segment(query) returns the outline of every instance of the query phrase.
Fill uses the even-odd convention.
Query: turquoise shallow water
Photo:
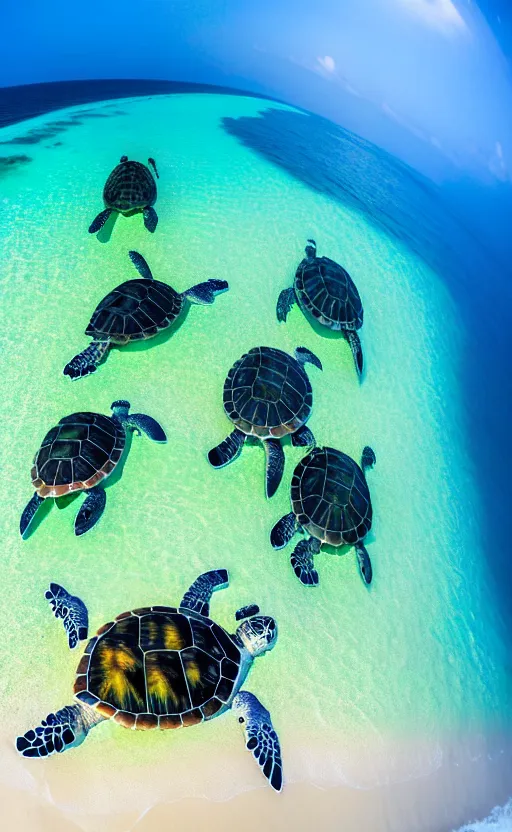
[[[251,151],[223,129],[222,119],[256,115],[268,105],[260,100],[212,95],[179,95],[96,105],[93,111],[110,117],[71,124],[59,138],[31,146],[32,163],[15,166],[2,177],[0,232],[5,257],[1,263],[2,299],[0,398],[4,431],[0,465],[7,483],[0,526],[4,549],[4,602],[0,606],[0,630],[11,634],[1,659],[0,690],[4,706],[1,773],[5,783],[49,793],[57,804],[86,811],[91,788],[104,810],[187,796],[226,797],[265,783],[244,749],[236,721],[228,715],[189,731],[132,733],[108,722],[94,730],[80,749],[38,764],[17,759],[11,740],[50,711],[71,702],[72,677],[80,655],[67,651],[64,632],[51,616],[43,593],[52,579],[87,602],[92,632],[128,607],[177,603],[198,572],[217,567],[229,568],[231,587],[213,597],[212,616],[231,629],[236,608],[253,601],[279,621],[276,650],[256,662],[246,684],[268,707],[281,737],[287,781],[365,787],[424,775],[476,747],[481,737],[498,733],[511,700],[507,666],[481,549],[479,495],[464,436],[458,373],[466,336],[442,279],[396,239],[377,229],[362,213],[316,193]],[[246,446],[238,462],[219,472],[208,467],[206,454],[231,428],[222,409],[222,385],[229,367],[244,352],[260,343],[290,351],[302,344],[320,356],[325,370],[308,369],[315,397],[310,425],[320,443],[334,445],[358,459],[365,443],[374,447],[378,463],[368,477],[374,508],[374,526],[366,543],[375,569],[371,590],[363,587],[352,551],[317,556],[320,586],[310,592],[300,585],[289,566],[289,551],[273,552],[267,539],[273,523],[289,509],[288,482],[302,451],[287,444],[284,481],[273,500],[264,501],[262,448]],[[33,455],[46,431],[62,416],[80,409],[106,412],[117,397],[160,420],[170,439],[164,447],[135,436],[120,481],[107,488],[107,511],[96,528],[80,540],[72,534],[77,501],[62,511],[54,507],[27,542],[18,538],[19,515],[31,493],[29,472]],[[61,374],[66,361],[88,344],[83,332],[96,303],[117,284],[136,275],[126,252],[133,247],[146,257],[155,276],[181,291],[209,276],[228,280],[231,288],[210,307],[192,307],[182,326],[169,338],[114,351],[96,374],[73,384]],[[319,337],[296,307],[282,326],[274,318],[278,291],[290,284],[307,237],[316,238],[320,253],[340,261],[353,276],[366,306],[362,342],[368,371],[360,386],[344,339]],[[154,155],[160,171],[157,232],[148,235],[139,216],[117,220],[108,243],[87,235],[86,228],[101,207],[101,190],[106,176],[124,152],[141,162]],[[49,123],[52,115],[0,130],[2,142]]]

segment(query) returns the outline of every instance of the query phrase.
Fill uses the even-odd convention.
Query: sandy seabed
[[[225,118],[252,125],[270,103],[219,96],[174,96],[102,107],[68,127],[61,143],[30,145],[33,158],[3,180],[2,245],[9,254],[0,265],[4,315],[18,327],[3,327],[4,368],[0,378],[0,403],[10,442],[3,444],[2,472],[11,486],[0,520],[4,564],[0,632],[9,635],[1,659],[0,770],[3,829],[97,832],[283,828],[381,832],[450,832],[508,799],[512,782],[509,660],[495,612],[482,544],[479,487],[466,446],[458,371],[466,336],[444,282],[395,239],[370,224],[365,216],[308,188],[243,145],[223,128]],[[231,629],[236,608],[254,601],[279,621],[277,650],[255,665],[246,684],[269,708],[282,742],[286,784],[281,796],[268,789],[228,714],[189,732],[144,732],[136,737],[109,723],[96,728],[82,749],[41,762],[16,758],[13,738],[68,701],[78,656],[65,650],[65,639],[43,596],[49,581],[57,581],[84,599],[90,609],[91,631],[129,607],[176,603],[201,570],[228,567],[232,584],[212,601],[212,616]],[[320,442],[342,448],[356,458],[369,441],[379,460],[370,478],[375,521],[368,544],[376,572],[371,592],[362,587],[353,556],[318,556],[321,585],[312,595],[299,585],[289,566],[289,552],[273,553],[267,537],[275,521],[290,508],[287,483],[303,451],[287,446],[285,480],[272,502],[263,500],[263,453],[247,447],[241,460],[220,473],[206,465],[206,451],[230,430],[221,405],[222,383],[234,359],[258,343],[289,350],[303,344],[320,355],[325,371],[310,370],[316,400],[310,424]],[[72,533],[73,511],[53,511],[27,542],[18,537],[19,514],[30,495],[29,463],[43,435],[61,416],[79,409],[104,411],[120,396],[159,419],[172,437],[167,449],[134,439],[122,481],[112,489],[108,509],[97,529],[78,541]],[[65,362],[88,344],[83,332],[93,305],[120,281],[135,276],[126,252],[134,247],[147,257],[156,276],[183,290],[206,277],[228,277],[231,289],[209,309],[195,309],[169,341],[144,350],[117,349],[96,374],[73,386],[61,374]],[[354,276],[366,306],[362,338],[368,371],[360,386],[346,342],[319,336],[295,306],[285,327],[276,323],[275,306],[279,291],[289,284],[310,235]],[[154,154],[160,168],[158,233],[148,236],[139,217],[118,221],[107,245],[86,234],[86,227],[101,206],[101,184],[121,152],[143,159]],[[1,132],[5,141],[56,118],[52,115]]]

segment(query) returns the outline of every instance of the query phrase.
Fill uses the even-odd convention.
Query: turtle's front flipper
[[[293,446],[298,447],[306,447],[304,446],[314,447],[316,443],[314,436],[311,430],[304,425],[291,435],[291,441]]]
[[[315,538],[312,537],[307,540],[300,541],[295,548],[291,556],[291,564],[295,573],[301,582],[307,586],[314,586],[318,584],[319,580],[318,573],[314,566],[313,555],[320,553],[321,543]]]
[[[148,264],[144,258],[139,252],[132,250],[129,251],[129,256],[132,262],[137,269],[142,278],[149,280],[154,280],[153,276]]]
[[[276,311],[278,322],[285,322],[288,314],[291,309],[296,302],[296,295],[293,287],[282,290],[279,296]]]
[[[263,441],[266,454],[266,494],[267,498],[271,498],[275,494],[283,476],[285,460],[284,453],[279,439],[267,439]]]
[[[63,375],[68,375],[73,380],[81,378],[95,372],[98,366],[106,355],[110,347],[110,341],[93,341],[87,348],[73,358],[65,367],[63,371]]]
[[[272,547],[277,550],[285,547],[299,529],[299,526],[294,512],[290,512],[290,513],[282,517],[273,527],[270,535],[270,539]]]
[[[307,363],[311,363],[319,369],[323,370],[322,364],[319,358],[313,353],[308,349],[304,347],[297,347],[295,351],[295,356],[297,361],[303,366]]]
[[[350,346],[359,378],[361,378],[363,371],[363,354],[360,340],[357,332],[353,330],[344,330],[344,334]]]
[[[196,612],[207,617],[209,616],[209,604],[213,591],[220,589],[227,588],[229,584],[229,578],[227,570],[221,569],[219,570],[214,570],[204,573],[197,578],[185,594],[181,603],[180,607]]]
[[[371,584],[373,575],[372,567],[369,555],[366,549],[362,543],[358,542],[355,547],[360,573],[363,580],[367,586]]]
[[[108,219],[112,212],[112,209],[108,208],[98,214],[89,227],[88,231],[91,234],[98,233],[104,225]]]
[[[88,734],[89,730],[105,718],[88,706],[80,703],[71,706],[67,706],[54,713],[48,714],[38,727],[17,738],[16,747],[19,753],[26,757],[45,757],[56,752],[60,753],[69,748],[79,746]]]
[[[86,498],[76,516],[75,523],[75,535],[79,536],[84,534],[94,527],[99,520],[104,511],[106,503],[106,491],[98,486],[95,486],[87,492]]]
[[[88,633],[88,612],[84,603],[77,597],[73,596],[69,593],[61,585],[51,582],[49,588],[44,595],[49,602],[55,617],[63,619],[63,624],[68,636],[68,640],[70,649],[75,648],[79,640],[87,639]]]
[[[155,231],[158,223],[158,217],[154,207],[146,206],[143,211],[144,223],[147,230],[152,233]]]
[[[20,535],[23,537],[43,500],[36,491],[26,506],[22,514],[20,521]]]
[[[153,169],[157,179],[159,176],[155,160],[151,157],[148,158],[148,163]]]
[[[129,414],[124,423],[125,426],[139,432],[143,432],[151,439],[156,442],[164,443],[167,442],[167,437],[163,429],[157,421],[151,417],[145,414],[140,414]]]
[[[239,456],[246,438],[245,434],[236,428],[226,439],[217,446],[208,452],[208,459],[211,465],[215,468],[221,468],[233,461]]]
[[[192,303],[204,305],[208,305],[213,303],[217,294],[227,291],[229,288],[229,284],[223,280],[212,279],[195,285],[182,294]]]
[[[233,710],[244,730],[246,742],[246,748],[251,751],[270,784],[277,792],[281,791],[283,782],[281,751],[278,737],[273,727],[270,715],[254,694],[247,691],[241,691],[234,697],[232,706]]]

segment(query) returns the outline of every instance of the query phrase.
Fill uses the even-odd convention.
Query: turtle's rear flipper
[[[293,287],[282,290],[279,296],[276,309],[277,318],[279,322],[286,322],[287,316],[296,301],[296,295]]]
[[[87,492],[87,495],[75,519],[75,535],[81,536],[94,527],[99,520],[104,511],[106,503],[106,493],[104,489],[96,486]]]
[[[267,498],[271,498],[275,494],[283,476],[285,459],[283,450],[279,439],[267,439],[263,441],[266,454],[266,494]]]
[[[307,586],[314,586],[318,584],[319,580],[318,573],[314,567],[313,555],[320,551],[320,542],[313,537],[308,540],[303,540],[298,543],[291,556],[291,564],[296,575],[303,584]]]
[[[158,223],[158,217],[154,207],[146,206],[143,211],[144,223],[147,230],[152,233],[155,231]]]
[[[63,374],[68,376],[73,380],[81,378],[95,372],[97,368],[108,352],[110,345],[110,341],[93,341],[87,348],[77,355],[64,367]]]
[[[273,727],[270,715],[266,708],[262,705],[255,695],[247,691],[241,691],[234,697],[232,706],[239,722],[244,728],[247,749],[251,751],[260,768],[274,790],[281,791],[283,781],[281,752],[279,740],[276,732]]]
[[[291,435],[291,441],[293,446],[298,447],[314,447],[316,443],[314,436],[311,430],[303,424],[296,432]]]
[[[39,727],[28,731],[23,735],[17,737],[16,746],[19,753],[26,757],[45,757],[54,753],[60,753],[68,748],[78,746],[85,738],[92,727],[104,719],[91,708],[79,704],[65,707],[54,713],[48,714]]]
[[[282,517],[274,526],[271,532],[270,539],[272,547],[277,550],[286,546],[287,544],[298,530],[298,524],[294,512],[290,512],[290,513]]]
[[[207,617],[209,616],[209,602],[214,591],[228,587],[229,583],[229,578],[227,570],[222,569],[218,570],[214,570],[204,573],[197,578],[185,594],[181,603],[180,607],[196,612]]]
[[[211,465],[215,468],[221,468],[233,461],[239,456],[246,438],[245,434],[236,428],[226,439],[217,446],[208,452],[208,459]]]
[[[151,417],[145,414],[129,414],[124,423],[125,426],[130,427],[139,432],[143,432],[151,439],[156,442],[164,443],[167,442],[167,437],[163,429],[157,421]]]
[[[374,450],[369,446],[365,446],[362,453],[361,462],[361,468],[366,474],[366,470],[371,468],[375,465],[376,461],[376,456]]]
[[[208,305],[213,303],[217,294],[227,291],[229,288],[229,284],[223,280],[213,279],[197,284],[182,294],[191,302],[203,305]]]
[[[153,169],[157,179],[159,176],[155,160],[151,157],[148,158],[148,163]]]
[[[344,334],[350,346],[359,378],[361,378],[363,371],[363,356],[361,344],[359,337],[356,331],[352,330],[345,330]]]
[[[20,521],[20,535],[23,537],[43,500],[36,492],[34,494],[26,506],[22,514]]]
[[[356,545],[356,553],[361,576],[366,585],[371,585],[373,574],[370,558],[366,549],[363,544],[359,542]]]
[[[73,596],[69,593],[61,585],[51,582],[49,588],[44,595],[49,602],[54,614],[57,619],[61,618],[68,636],[68,640],[70,649],[75,648],[79,641],[87,639],[88,631],[88,612],[84,603],[77,597]]]
[[[98,233],[104,225],[111,214],[113,209],[107,208],[98,214],[89,227],[88,231],[91,234]]]

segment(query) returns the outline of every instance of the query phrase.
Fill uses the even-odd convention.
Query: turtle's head
[[[111,408],[113,412],[114,417],[122,420],[127,418],[130,407],[130,402],[123,400],[117,400],[112,403]]]
[[[238,628],[236,632],[238,637],[252,656],[256,657],[273,648],[277,639],[277,626],[276,622],[272,617],[259,615],[255,615],[243,622]]]
[[[305,249],[306,257],[309,259],[314,259],[316,256],[316,242],[312,239],[308,239],[307,244]]]

